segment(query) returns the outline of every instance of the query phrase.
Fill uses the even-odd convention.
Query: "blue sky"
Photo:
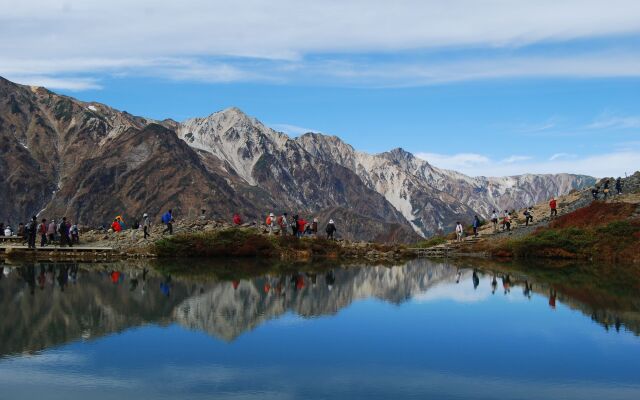
[[[266,3],[257,1],[110,2],[108,6],[96,1],[25,1],[18,5],[0,0],[4,12],[0,19],[0,75],[17,82],[39,85],[85,100],[95,100],[143,116],[181,120],[236,106],[276,129],[295,135],[308,130],[338,135],[359,150],[376,153],[400,146],[441,167],[455,169],[473,175],[504,175],[531,172],[576,172],[599,176],[624,174],[640,168],[640,2],[627,0],[505,1],[499,0],[401,1],[332,1],[314,2],[283,0]]]

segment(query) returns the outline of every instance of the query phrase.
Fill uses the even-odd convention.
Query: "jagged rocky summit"
[[[0,78],[0,220],[14,224],[35,214],[48,218],[66,216],[83,224],[93,226],[109,222],[116,215],[122,214],[131,219],[147,212],[158,219],[163,210],[172,208],[176,216],[194,216],[203,208],[211,216],[227,220],[237,211],[248,220],[261,220],[270,212],[296,213],[307,218],[317,216],[322,223],[333,217],[343,238],[363,240],[410,242],[437,232],[451,229],[456,220],[470,220],[475,213],[486,216],[494,209],[520,208],[594,183],[594,178],[572,174],[527,175],[499,178],[470,177],[454,171],[439,169],[400,148],[376,155],[360,152],[336,137],[311,132],[294,139],[270,128],[236,108],[230,108],[203,118],[190,119],[181,123],[170,120],[158,121],[134,116],[99,103],[84,102],[37,87],[19,85]]]

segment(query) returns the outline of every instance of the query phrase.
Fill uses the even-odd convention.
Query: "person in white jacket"
[[[457,224],[455,230],[458,242],[462,241],[462,240],[464,229],[461,223],[459,222],[455,223]]]

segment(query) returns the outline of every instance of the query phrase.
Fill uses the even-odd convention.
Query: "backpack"
[[[270,226],[272,222],[272,219],[269,215],[269,217],[267,217],[266,221],[266,225]]]
[[[162,220],[162,222],[166,224],[170,222],[172,218],[171,214],[168,212],[164,214],[161,220]]]

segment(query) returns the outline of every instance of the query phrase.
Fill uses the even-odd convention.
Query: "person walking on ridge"
[[[34,249],[35,251],[36,245],[35,245],[37,233],[38,227],[37,220],[36,216],[33,216],[30,222],[27,224],[26,228],[26,232],[28,240],[28,245],[29,249]]]
[[[48,241],[49,243],[53,243],[55,241],[56,237],[56,224],[55,220],[52,219],[47,228]]]
[[[481,222],[478,216],[476,214],[474,217],[473,225],[473,229],[474,237],[478,237],[478,228],[480,227],[481,223]]]
[[[147,239],[150,235],[149,233],[150,225],[150,220],[147,213],[144,213],[143,216],[143,239]]]
[[[330,219],[329,222],[326,227],[327,239],[332,240],[334,240],[334,235],[337,230],[337,229],[333,220],[334,219]]]
[[[456,222],[456,226],[455,230],[456,234],[456,238],[457,242],[461,242],[464,230],[464,229],[461,223],[460,222]]]
[[[69,225],[67,224],[66,217],[63,217],[58,230],[60,235],[60,246],[69,245],[67,246],[72,247],[72,244],[70,240],[69,233]]]
[[[48,229],[47,224],[47,220],[46,219],[42,219],[41,223],[38,227],[38,232],[40,235],[41,239],[40,243],[41,247],[45,247],[47,244],[47,233]]]
[[[496,233],[498,232],[498,216],[496,210],[493,210],[493,212],[491,216],[491,221],[493,225],[493,232]]]
[[[549,203],[550,211],[550,218],[557,217],[557,202],[555,198],[553,197],[552,197]]]
[[[622,184],[621,177],[616,178],[615,187],[617,195],[623,194],[622,193]]]
[[[529,226],[529,222],[533,222],[533,211],[532,207],[527,208],[524,213],[525,217],[525,226]]]
[[[173,234],[173,229],[172,224],[174,220],[173,217],[172,213],[172,209],[169,209],[162,217],[162,221],[166,226],[162,233],[163,235],[168,232],[170,236],[171,235]]]

